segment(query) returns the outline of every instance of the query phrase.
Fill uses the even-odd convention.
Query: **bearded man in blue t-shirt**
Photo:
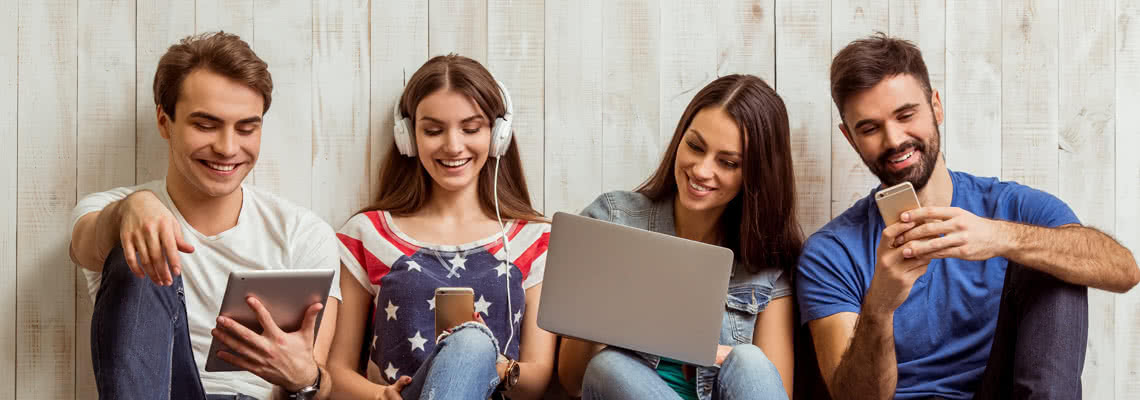
[[[948,170],[939,148],[943,111],[938,92],[933,90],[919,49],[910,42],[879,35],[854,41],[835,56],[831,68],[831,94],[842,118],[839,130],[882,184],[809,238],[800,259],[796,283],[802,320],[809,325],[823,378],[833,398],[858,399],[1081,398],[1080,379],[1087,337],[1087,286],[1124,293],[1140,281],[1140,271],[1131,252],[1100,231],[1082,226],[1068,205],[1046,192],[1011,182]],[[900,214],[901,221],[887,227],[872,197],[876,191],[903,182],[911,182],[923,207]]]

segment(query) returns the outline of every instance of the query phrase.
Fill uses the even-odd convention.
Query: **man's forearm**
[[[865,309],[857,321],[851,344],[845,352],[832,378],[829,387],[832,398],[837,400],[850,399],[890,399],[894,397],[897,380],[897,365],[893,332],[893,314],[885,314],[873,313]]]
[[[1007,241],[1003,255],[1009,261],[1044,272],[1066,282],[1120,293],[1128,291],[1140,281],[1140,271],[1131,252],[1107,235],[1094,229],[1075,225],[1051,228],[1007,222],[1002,222],[1002,227],[1006,232]]]
[[[110,204],[91,218],[87,215],[79,221],[74,228],[70,249],[73,261],[85,268],[94,271],[101,271],[109,252],[118,242],[118,229],[120,218],[119,208],[122,202],[121,200]]]

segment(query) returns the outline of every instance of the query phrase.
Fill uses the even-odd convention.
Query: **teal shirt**
[[[698,400],[695,381],[686,380],[683,371],[683,364],[674,359],[666,358],[662,358],[657,367],[656,371],[661,378],[684,400]]]

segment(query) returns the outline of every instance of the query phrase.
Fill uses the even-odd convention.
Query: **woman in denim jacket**
[[[634,192],[617,191],[601,195],[582,212],[588,217],[732,248],[737,258],[726,299],[716,368],[686,366],[674,360],[567,338],[563,339],[558,366],[559,379],[569,393],[588,399],[786,399],[791,395],[793,363],[793,307],[790,272],[800,252],[803,239],[795,214],[795,191],[788,118],[783,100],[762,79],[749,75],[731,75],[716,79],[698,93],[683,113],[662,162],[652,177]]]

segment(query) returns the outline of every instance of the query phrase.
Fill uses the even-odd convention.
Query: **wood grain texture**
[[[776,23],[776,52],[778,56],[775,74],[778,78],[775,87],[784,100],[788,110],[796,178],[798,216],[805,234],[810,234],[831,220],[832,176],[832,140],[845,141],[831,119],[833,108],[829,88],[829,67],[832,55],[831,42],[831,10],[827,0],[778,0],[775,6],[779,11]],[[840,151],[852,151],[849,147]]]
[[[776,75],[776,0],[726,0],[717,2],[718,11],[715,24],[718,36],[717,61],[716,76],[723,76],[736,73],[756,75],[774,87]]]
[[[369,82],[370,74],[368,13],[360,12],[367,9],[367,0],[314,1],[313,16],[314,20],[313,105],[314,130],[312,209],[333,226],[339,227],[353,214],[368,203],[370,185],[368,148],[369,142]]]
[[[946,65],[947,73],[942,97],[945,115],[943,130],[943,152],[949,168],[981,176],[1002,176],[1002,7],[1000,2],[984,0],[948,0],[946,7]]]
[[[660,124],[660,67],[661,52],[660,5],[657,1],[614,0],[603,3],[603,95],[603,191],[633,189],[647,179],[658,164],[667,143],[662,142],[663,130]]]
[[[545,100],[544,92],[545,44],[545,15],[543,1],[487,0],[487,67],[497,79],[503,82],[510,92],[514,108],[512,127],[516,144],[519,148],[532,205],[541,212],[544,208],[545,126],[543,120]]]
[[[167,170],[169,147],[166,140],[161,137],[157,129],[156,108],[153,87],[154,77],[158,62],[167,49],[184,38],[195,33],[195,7],[194,2],[178,0],[146,0],[137,2],[136,15],[136,105],[135,109],[136,127],[136,170],[135,181],[141,183],[164,178]]]
[[[303,207],[312,205],[313,113],[313,21],[311,8],[296,7],[294,2],[286,0],[256,0],[254,7],[257,11],[251,35],[247,39],[255,52],[268,64],[274,85],[270,110],[264,115],[260,153],[256,166],[247,178],[261,188],[281,196]]]
[[[892,0],[889,5],[889,31],[891,35],[909,40],[916,44],[921,50],[933,90],[942,91],[946,90],[946,79],[947,9],[946,0]],[[940,130],[941,149],[944,156],[949,157],[946,152],[947,131],[945,121]],[[944,101],[944,111],[948,110]]]
[[[865,165],[859,155],[839,131],[831,136],[831,183],[832,187],[831,206],[831,217],[837,216],[861,198],[867,196],[870,190],[881,184]],[[855,39],[863,38],[878,32],[889,33],[889,5],[887,0],[833,0],[831,10],[832,55],[836,54]],[[837,127],[842,121],[836,108],[832,110],[832,131],[838,131]]]
[[[1002,111],[1002,178],[1015,181],[1057,195],[1058,169],[1058,38],[1058,0],[1011,0],[1003,2]]]
[[[69,216],[76,199],[77,24],[78,5],[76,1],[43,2],[32,0],[23,0],[19,2],[18,98],[17,143],[19,162],[17,166],[17,256],[16,293],[19,300],[15,325],[17,330],[15,384],[13,391],[27,398],[73,398],[75,393],[75,310],[74,267],[67,254]]]
[[[17,147],[18,81],[17,71],[18,37],[18,2],[7,1],[0,4],[0,54],[5,55],[0,58],[0,132],[6,132],[0,135],[0,320],[3,326],[0,330],[0,371],[0,387],[15,388],[18,327],[14,322],[17,318],[17,251],[17,200],[18,178],[17,172],[19,152]],[[0,394],[0,400],[15,400],[15,391]]]
[[[77,199],[88,194],[135,184],[136,92],[135,69],[135,1],[79,0],[78,20],[79,18],[77,120],[82,128],[77,130],[76,191]],[[96,399],[97,393],[91,361],[90,342],[90,320],[93,311],[92,302],[86,278],[78,268],[74,268],[76,313],[75,336],[75,398]]]
[[[559,211],[577,213],[602,192],[603,172],[603,16],[597,11],[603,8],[603,0],[583,0],[572,2],[550,2],[545,8],[544,132],[545,136],[544,200],[547,216]]]
[[[660,38],[659,87],[660,93],[658,141],[662,153],[666,151],[681,117],[688,104],[701,89],[717,77],[718,35],[719,8],[727,4],[694,0],[670,0],[660,2]],[[650,176],[647,174],[640,179]]]
[[[486,65],[488,50],[487,37],[488,29],[487,0],[430,0],[428,13],[429,23],[429,52],[431,56],[447,54],[453,52],[476,60]]]
[[[1123,245],[1131,250],[1133,257],[1140,257],[1140,197],[1140,157],[1134,156],[1135,149],[1140,149],[1140,113],[1135,112],[1140,109],[1140,0],[1116,0],[1115,5],[1115,20],[1109,23],[1115,30],[1114,56],[1115,60],[1115,166],[1115,236]],[[1113,370],[1115,378],[1115,399],[1140,399],[1140,310],[1140,290],[1134,289],[1116,297],[1115,318],[1115,364]]]
[[[256,37],[255,32],[255,14],[264,22],[268,24],[278,24],[278,20],[265,18],[264,9],[255,6],[255,0],[195,0],[195,33],[202,33],[218,31],[235,34],[252,45]],[[308,10],[293,2],[293,10]],[[286,39],[282,36],[277,39]]]

